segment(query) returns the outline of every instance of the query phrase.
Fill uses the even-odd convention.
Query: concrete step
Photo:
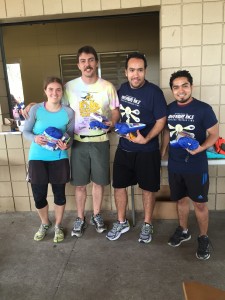
[[[155,206],[153,214],[153,219],[177,219],[177,213],[176,202],[169,200],[157,200]]]

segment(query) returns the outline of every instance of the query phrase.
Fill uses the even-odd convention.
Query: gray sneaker
[[[125,222],[126,223],[120,223],[118,220],[117,222],[113,224],[113,228],[107,233],[106,238],[107,238],[112,241],[115,240],[119,239],[119,238],[121,235],[122,234],[128,231],[129,231],[130,227],[130,225],[127,219]]]
[[[95,226],[97,232],[100,233],[104,232],[107,229],[104,223],[102,216],[99,214],[95,215],[97,216],[92,215],[90,220],[90,224]]]
[[[87,223],[86,225],[85,219],[85,217],[83,221],[81,218],[77,217],[74,223],[74,224],[73,228],[71,232],[71,236],[81,237],[83,235],[84,229],[88,228],[87,227]]]
[[[153,226],[152,224],[144,223],[142,226],[140,235],[138,241],[141,243],[150,243],[152,239],[153,230]]]

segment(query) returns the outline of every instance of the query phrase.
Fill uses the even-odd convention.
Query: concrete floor
[[[179,247],[173,248],[167,245],[167,240],[177,225],[177,220],[154,220],[154,240],[148,245],[141,244],[137,241],[141,224],[142,214],[137,214],[137,225],[116,241],[109,241],[105,238],[105,234],[99,234],[89,225],[83,237],[79,239],[69,236],[74,220],[74,212],[65,212],[64,225],[66,232],[66,239],[60,244],[53,244],[53,228],[42,242],[35,242],[32,237],[39,226],[39,221],[37,213],[14,213],[0,214],[0,300],[7,300],[21,299],[26,300],[74,299],[85,300],[100,299],[115,300],[131,299],[138,300],[147,299],[153,300],[157,299],[178,300],[184,299],[181,283],[185,280],[196,280],[225,290],[225,240],[224,236],[225,220],[225,212],[210,212],[210,226],[209,235],[214,248],[209,261],[199,261],[195,256],[197,245],[197,227],[194,215],[190,215],[190,224],[189,228],[192,234],[192,239]],[[106,222],[111,227],[116,215],[108,212],[104,214]]]

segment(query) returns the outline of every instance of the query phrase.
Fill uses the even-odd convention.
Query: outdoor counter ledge
[[[0,135],[14,135],[23,134],[19,131],[2,131],[4,132],[0,132]]]
[[[225,165],[225,159],[208,159],[208,165],[216,166],[217,165]],[[161,166],[165,167],[166,166],[168,165],[168,161],[166,160],[162,160],[161,162]]]

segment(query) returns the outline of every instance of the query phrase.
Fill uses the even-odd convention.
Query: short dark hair
[[[48,76],[50,77],[47,77],[44,81],[43,87],[45,91],[46,90],[48,85],[51,83],[55,82],[61,85],[62,89],[63,90],[64,90],[64,86],[61,79],[57,77],[52,76]]]
[[[170,79],[169,84],[171,89],[172,89],[173,83],[173,81],[177,78],[183,77],[187,78],[188,82],[189,80],[190,85],[193,85],[193,79],[189,71],[185,70],[179,70],[176,72],[172,73]]]
[[[79,63],[79,58],[82,53],[91,54],[95,55],[94,56],[96,61],[98,62],[98,56],[96,50],[91,46],[87,45],[82,47],[78,50],[77,55],[77,63]]]
[[[133,52],[129,54],[128,53],[125,64],[125,69],[129,68],[128,67],[128,63],[131,58],[133,58],[142,59],[144,62],[144,66],[145,70],[147,67],[147,62],[146,58],[144,54],[139,52]]]

